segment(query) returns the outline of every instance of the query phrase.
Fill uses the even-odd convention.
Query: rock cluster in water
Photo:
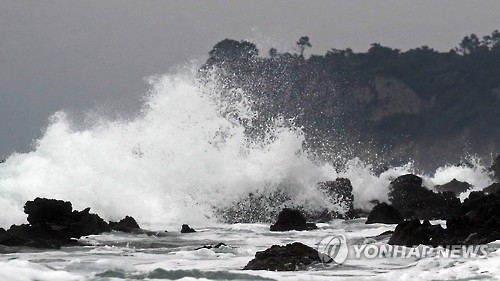
[[[446,221],[446,229],[438,225],[433,225],[427,220],[422,223],[417,219],[409,220],[399,223],[389,241],[389,244],[412,246],[421,244],[434,246],[445,245],[462,245],[483,244],[498,240],[500,239],[500,193],[496,193],[485,195],[477,194],[465,200],[457,211],[457,213]]]
[[[388,244],[411,246],[423,244],[432,246],[447,245],[469,245],[489,243],[500,239],[500,183],[496,182],[487,187],[482,191],[471,192],[468,198],[462,203],[452,196],[465,189],[468,185],[455,180],[445,185],[439,186],[438,189],[445,189],[449,191],[431,194],[429,190],[423,190],[421,186],[421,179],[414,175],[405,175],[399,177],[391,183],[392,190],[390,196],[393,207],[402,214],[405,220],[399,223],[390,239]],[[500,174],[500,155],[495,161],[490,169],[494,175],[493,179],[498,181],[496,175]],[[432,225],[428,219],[446,219],[446,229],[439,225]],[[375,213],[375,208],[371,213]]]
[[[28,216],[27,220],[29,224],[16,225],[12,225],[8,230],[0,229],[0,245],[9,246],[22,246],[40,248],[51,248],[55,249],[65,246],[78,245],[77,239],[83,236],[98,234],[115,230],[129,232],[140,228],[132,217],[127,217],[117,223],[113,222],[109,224],[96,214],[90,213],[90,207],[81,211],[73,210],[71,203],[66,201],[42,198],[36,198],[35,200],[27,202],[24,207],[24,211]]]

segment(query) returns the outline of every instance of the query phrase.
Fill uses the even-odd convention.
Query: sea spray
[[[200,85],[190,76],[168,75],[155,80],[140,116],[133,120],[112,120],[101,119],[85,129],[76,130],[64,112],[57,112],[53,117],[43,137],[37,140],[33,152],[11,155],[0,169],[0,191],[2,215],[0,223],[3,227],[26,220],[21,208],[25,202],[39,196],[72,201],[75,208],[80,209],[90,206],[93,211],[108,219],[118,219],[126,215],[133,215],[143,226],[158,227],[179,223],[206,224],[216,220],[212,212],[214,206],[230,203],[242,195],[263,189],[276,187],[285,182],[292,197],[309,196],[308,200],[321,205],[323,199],[317,195],[308,195],[309,191],[313,192],[316,182],[332,179],[327,168],[317,166],[302,149],[304,137],[298,128],[282,126],[278,120],[259,142],[246,136],[244,122],[248,122],[254,114],[248,105],[248,101],[236,90],[228,103],[213,85]]]
[[[305,208],[314,209],[320,207],[340,212],[344,209],[340,201],[331,200],[318,191],[318,182],[344,177],[352,180],[355,208],[371,209],[373,200],[386,201],[388,185],[397,176],[414,171],[412,165],[390,168],[378,175],[374,174],[370,165],[356,158],[345,162],[344,168],[317,161],[304,147],[305,138],[300,128],[293,127],[293,121],[276,116],[269,121],[259,134],[249,134],[253,121],[258,114],[252,108],[252,95],[239,89],[222,89],[216,78],[200,83],[191,75],[166,75],[152,79],[152,86],[139,116],[129,120],[110,120],[93,116],[85,128],[75,126],[63,110],[54,114],[43,136],[38,139],[32,152],[12,155],[0,167],[0,226],[7,227],[11,224],[26,222],[26,216],[23,212],[23,203],[38,196],[72,201],[75,209],[89,208],[106,219],[117,220],[127,215],[134,216],[141,226],[154,229],[187,223],[194,225],[206,225],[219,221],[215,210],[233,205],[249,194],[275,194],[283,191],[287,200]],[[482,189],[488,180],[482,169],[464,168],[478,179],[473,184]],[[440,184],[445,174],[454,172],[457,168],[447,167],[437,171],[434,181]],[[263,205],[277,209],[281,206]]]

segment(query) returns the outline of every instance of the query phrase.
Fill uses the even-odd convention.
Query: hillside
[[[304,53],[311,44],[306,36],[297,41],[298,54],[281,53],[272,48],[266,56],[259,55],[259,51],[253,43],[227,39],[217,43],[209,53],[210,57],[200,71],[201,80],[213,74],[215,69],[226,89],[240,88],[253,95],[255,109],[261,114],[249,132],[256,131],[254,127],[262,127],[274,116],[282,116],[286,119],[293,118],[296,125],[303,127],[307,140],[307,145],[322,159],[330,161],[358,156],[364,159],[383,164],[398,164],[413,159],[420,168],[429,170],[445,163],[456,163],[466,155],[482,156],[487,162],[500,151],[500,33],[496,31],[480,39],[473,34],[464,38],[456,49],[442,53],[425,46],[403,52],[373,43],[367,53],[356,53],[349,49],[343,50],[332,49],[322,56],[316,55],[305,58]]]

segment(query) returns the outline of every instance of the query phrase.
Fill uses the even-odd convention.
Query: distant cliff
[[[334,160],[339,157],[360,157],[376,161],[394,163],[414,159],[421,167],[429,169],[440,163],[457,161],[468,153],[485,157],[498,154],[500,150],[500,33],[496,31],[480,40],[476,35],[466,36],[456,49],[441,53],[425,46],[404,52],[374,43],[366,53],[354,53],[351,49],[341,50],[332,49],[322,56],[304,57],[304,52],[311,44],[308,37],[302,37],[297,43],[299,54],[281,53],[272,48],[267,56],[259,56],[259,51],[253,43],[226,39],[215,45],[206,64],[200,70],[200,78],[204,79],[216,72],[226,89],[240,88],[253,95],[255,102],[254,106],[260,114],[253,127],[263,126],[271,117],[278,115],[288,118],[294,118],[296,124],[303,127],[311,150],[326,160]]]

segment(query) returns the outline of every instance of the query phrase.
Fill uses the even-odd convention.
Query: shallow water
[[[393,229],[396,225],[384,225],[380,224],[364,225],[364,218],[350,221],[335,220],[327,224],[319,224],[319,229],[314,231],[269,232],[267,224],[246,224],[218,225],[205,228],[199,227],[196,233],[182,234],[176,230],[156,236],[136,235],[115,232],[107,234],[84,237],[82,241],[90,244],[90,246],[64,248],[60,250],[42,251],[25,249],[18,253],[7,253],[0,255],[0,280],[95,280],[207,280],[458,280],[493,280],[500,279],[500,240],[487,245],[488,255],[468,258],[451,258],[431,256],[422,258],[356,258],[349,253],[347,260],[341,265],[315,264],[304,271],[286,272],[250,271],[241,269],[254,257],[256,251],[264,250],[273,244],[283,244],[299,241],[314,248],[322,238],[338,234],[344,234],[351,245],[373,244],[380,245],[386,244],[388,237],[378,240],[368,238]],[[199,248],[205,245],[214,245],[220,242],[228,245],[211,249]]]

